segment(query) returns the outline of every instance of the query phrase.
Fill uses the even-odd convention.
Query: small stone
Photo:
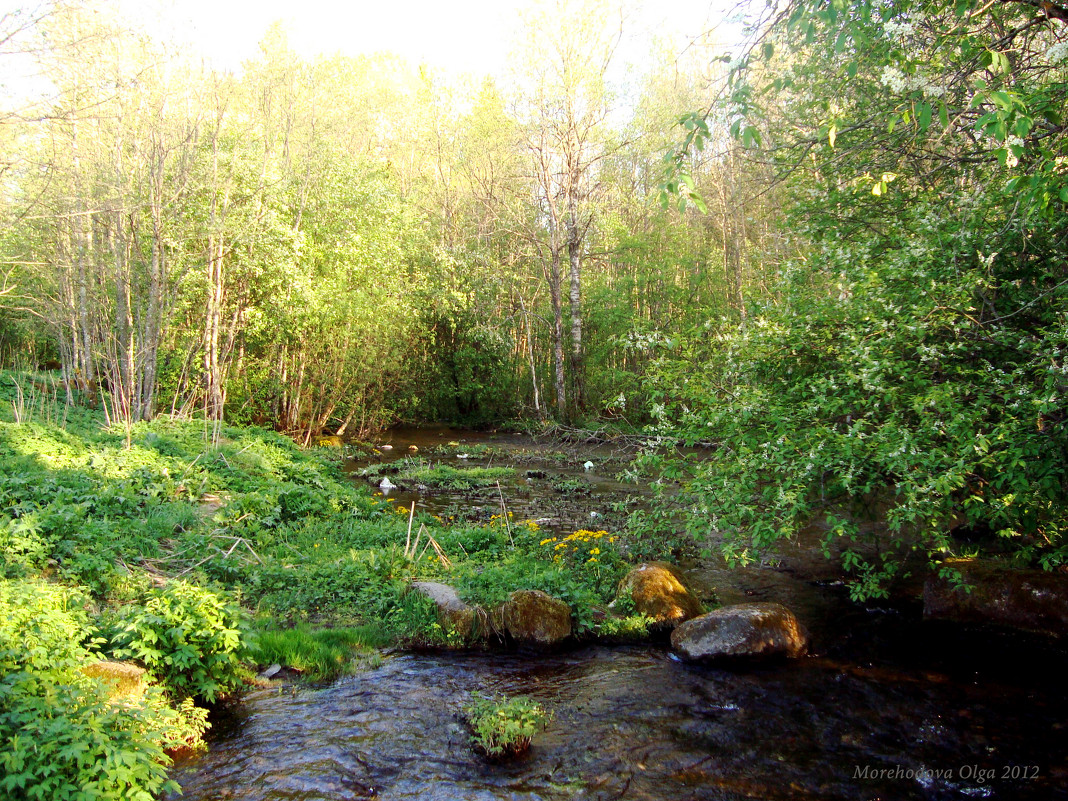
[[[384,477],[380,483],[379,488],[385,492],[396,488],[396,485],[390,481],[388,477]]]
[[[282,666],[275,662],[259,674],[260,677],[266,679],[271,679],[282,671]]]

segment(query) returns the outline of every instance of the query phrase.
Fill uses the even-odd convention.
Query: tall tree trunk
[[[133,420],[132,400],[134,389],[134,341],[130,271],[131,249],[124,225],[122,209],[114,211],[111,240],[115,274],[115,340],[114,361],[109,370],[112,385],[110,389],[113,410],[125,424]]]
[[[151,250],[148,274],[146,303],[140,355],[138,415],[142,420],[150,420],[155,416],[158,355],[163,322],[162,303],[166,273],[163,214],[164,196],[164,156],[162,144],[158,144],[151,167],[150,184],[151,189],[150,208],[152,229]]]
[[[581,414],[585,408],[585,364],[583,342],[581,299],[581,257],[582,233],[577,218],[577,199],[572,195],[569,206],[567,229],[570,286],[569,291],[571,322],[571,354],[572,402],[576,413]]]
[[[555,400],[558,414],[562,419],[566,414],[566,391],[564,357],[563,332],[562,292],[561,279],[561,255],[559,247],[554,245],[551,249],[550,292],[553,311],[553,330],[552,337],[554,365]]]
[[[534,344],[529,315],[522,292],[517,292],[524,323],[524,327],[533,393],[533,404],[536,413],[540,419],[542,415],[534,349]]]
[[[210,420],[221,421],[223,410],[221,363],[219,356],[221,317],[224,294],[224,241],[221,233],[212,233],[208,239],[207,268],[208,289],[205,319],[204,348],[205,392],[205,415]]]

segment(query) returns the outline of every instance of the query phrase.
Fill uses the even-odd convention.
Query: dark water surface
[[[446,800],[685,799],[1068,799],[1068,644],[1049,639],[922,620],[918,604],[907,597],[891,605],[867,606],[850,603],[841,585],[818,574],[826,567],[796,556],[778,566],[731,571],[708,565],[694,567],[694,580],[704,589],[714,586],[723,601],[778,600],[794,609],[813,634],[812,655],[796,662],[739,670],[692,666],[675,661],[666,645],[607,647],[593,645],[558,653],[392,654],[379,667],[323,687],[284,687],[256,691],[216,721],[210,752],[184,764],[174,773],[190,801],[345,801],[368,798]],[[554,720],[525,757],[510,763],[492,763],[472,752],[459,712],[474,691],[531,695],[555,712]],[[603,500],[594,493],[583,501],[595,506]]]

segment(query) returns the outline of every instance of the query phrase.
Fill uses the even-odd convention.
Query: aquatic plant
[[[494,758],[516,756],[529,748],[533,735],[546,728],[553,715],[532,699],[521,696],[510,697],[504,696],[487,697],[475,692],[470,703],[464,710],[471,733],[472,744],[479,752]]]

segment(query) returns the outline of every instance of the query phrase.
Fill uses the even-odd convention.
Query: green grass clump
[[[505,467],[456,468],[446,465],[440,465],[432,467],[421,467],[401,473],[399,479],[411,482],[417,482],[433,488],[452,489],[468,489],[495,485],[499,480],[514,477],[516,469]]]
[[[306,678],[314,680],[328,680],[355,669],[360,663],[358,657],[366,658],[375,654],[374,649],[388,645],[393,639],[378,625],[371,624],[362,626],[314,629],[304,623],[290,629],[268,629],[255,632],[250,638],[250,658],[261,667],[277,664],[299,671]]]

